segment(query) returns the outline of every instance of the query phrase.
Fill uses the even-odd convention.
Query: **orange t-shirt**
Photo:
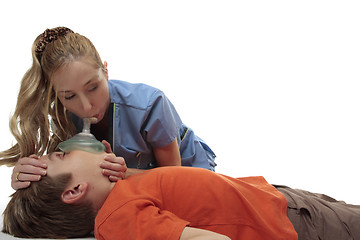
[[[123,239],[133,239],[140,240],[157,239],[161,240],[170,239],[179,239],[184,227],[188,226],[213,231],[227,236],[234,240],[239,239],[251,240],[256,239],[278,240],[282,239],[290,240],[297,239],[297,235],[287,215],[287,202],[284,196],[279,192],[262,177],[233,178],[212,172],[204,169],[187,167],[161,167],[132,176],[127,179],[117,182],[98,214],[95,221],[95,237],[100,240]]]

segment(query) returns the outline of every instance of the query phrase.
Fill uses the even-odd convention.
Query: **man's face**
[[[55,176],[59,174],[68,173],[72,173],[74,177],[79,176],[87,178],[94,178],[100,175],[102,176],[102,171],[100,165],[104,160],[106,153],[91,153],[83,151],[76,150],[71,152],[54,152],[44,156],[40,158],[48,164],[47,173],[50,177]]]
[[[104,152],[98,153],[93,153],[77,150],[69,152],[55,152],[42,157],[41,159],[47,163],[47,175],[50,177],[54,177],[60,174],[72,173],[72,177],[62,196],[63,202],[69,203],[64,196],[69,196],[69,188],[71,192],[76,187],[82,185],[81,189],[86,189],[84,191],[85,195],[84,199],[91,201],[93,206],[96,211],[101,207],[115,183],[110,182],[107,176],[103,176],[100,164],[104,161],[104,157],[109,154]]]

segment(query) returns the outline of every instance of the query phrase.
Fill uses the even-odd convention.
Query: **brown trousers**
[[[312,193],[304,190],[292,189],[286,186],[274,185],[278,191],[282,193],[286,198],[288,202],[288,208],[287,213],[289,218],[298,234],[298,240],[360,240],[360,205],[350,205],[342,201],[338,201],[328,196],[321,194]]]

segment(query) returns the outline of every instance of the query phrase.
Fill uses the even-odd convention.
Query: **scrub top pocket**
[[[127,147],[122,145],[121,145],[116,148],[114,152],[116,156],[119,156],[124,158],[127,166],[129,168],[146,169],[150,169],[156,167],[157,167],[153,154],[146,153],[142,153],[133,149]],[[131,161],[127,161],[127,159],[131,159]],[[136,161],[133,160],[136,159]]]

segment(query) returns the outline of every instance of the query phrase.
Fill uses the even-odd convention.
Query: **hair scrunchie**
[[[47,44],[58,39],[58,37],[63,36],[70,32],[70,33],[74,33],[73,32],[71,29],[64,27],[55,27],[57,28],[50,29],[46,29],[42,35],[42,39],[36,44],[35,51],[38,54],[43,52]]]

